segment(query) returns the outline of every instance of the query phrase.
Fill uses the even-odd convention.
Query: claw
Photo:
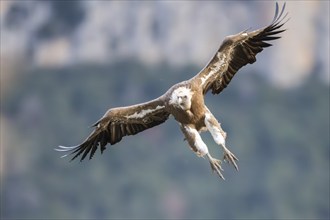
[[[207,156],[209,160],[212,171],[217,173],[220,178],[224,180],[225,180],[225,179],[222,174],[221,171],[223,171],[222,167],[221,166],[221,162],[222,164],[221,160],[216,159],[210,156],[212,155],[208,154],[207,155]]]
[[[234,166],[237,171],[239,171],[238,167],[236,163],[237,160],[238,162],[238,158],[232,153],[227,149],[225,149],[224,156],[224,160],[230,163]]]

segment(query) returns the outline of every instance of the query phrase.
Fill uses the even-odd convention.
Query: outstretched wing
[[[287,15],[287,13],[283,16],[284,8],[285,10],[285,2],[280,13],[279,10],[278,3],[276,3],[276,7],[274,19],[270,25],[264,28],[250,32],[244,31],[236,35],[226,37],[216,54],[208,64],[194,79],[199,79],[202,86],[204,95],[211,89],[213,94],[219,94],[229,83],[239,69],[249,63],[251,64],[256,61],[256,55],[261,52],[265,48],[271,46],[267,41],[275,40],[281,37],[277,35],[286,30],[281,28],[288,20],[284,21]]]
[[[160,98],[144,103],[126,107],[122,107],[109,109],[103,117],[93,125],[95,129],[85,141],[79,145],[71,147],[60,146],[55,150],[59,151],[70,152],[62,157],[73,154],[72,160],[76,158],[82,153],[81,162],[89,153],[89,159],[91,159],[99,146],[102,154],[109,142],[112,145],[120,141],[125,136],[130,135],[134,135],[147,129],[158,125],[166,121],[170,114],[166,112],[164,103],[161,96]]]

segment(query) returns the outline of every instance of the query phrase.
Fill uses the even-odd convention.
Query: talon
[[[210,164],[212,171],[217,173],[220,178],[224,180],[225,180],[225,179],[222,174],[221,171],[223,171],[222,167],[221,166],[222,161],[214,158],[209,155],[211,154],[207,154]]]
[[[232,164],[237,171],[239,171],[238,167],[235,161],[238,161],[238,159],[234,154],[229,151],[230,150],[225,149],[224,156],[224,160]]]

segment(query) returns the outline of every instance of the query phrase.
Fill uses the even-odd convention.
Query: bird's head
[[[191,107],[191,105],[192,91],[188,88],[184,87],[180,87],[176,89],[175,89],[172,94],[171,97],[170,104],[174,105],[176,107],[186,111],[187,109],[188,111]]]

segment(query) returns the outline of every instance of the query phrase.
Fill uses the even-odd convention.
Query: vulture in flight
[[[60,146],[54,150],[67,153],[63,156],[72,155],[72,160],[81,155],[80,160],[87,158],[91,159],[98,147],[102,154],[108,144],[113,145],[121,141],[124,136],[133,135],[163,123],[172,115],[179,124],[182,132],[190,147],[199,157],[207,157],[213,171],[218,174],[220,178],[224,179],[222,172],[221,161],[211,156],[206,145],[200,136],[200,132],[205,131],[209,131],[214,139],[215,143],[222,147],[224,154],[224,160],[232,164],[237,171],[237,158],[226,146],[226,134],[221,127],[220,124],[204,103],[204,95],[210,91],[214,94],[218,94],[225,89],[238,70],[247,64],[253,64],[256,60],[256,55],[261,52],[264,48],[271,46],[269,42],[280,38],[279,34],[286,30],[281,28],[289,19],[284,20],[288,14],[284,13],[285,3],[279,11],[278,3],[276,3],[275,15],[271,24],[261,29],[249,32],[243,31],[235,35],[227,36],[222,43],[214,56],[206,66],[195,76],[188,80],[176,84],[169,89],[166,93],[155,99],[144,103],[123,107],[111,108],[94,125],[94,130],[80,145],[69,147]]]

